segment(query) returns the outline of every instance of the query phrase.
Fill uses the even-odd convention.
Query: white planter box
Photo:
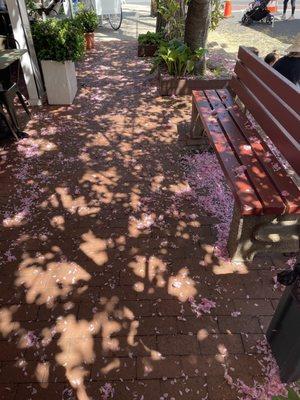
[[[76,77],[75,64],[71,61],[61,62],[42,60],[41,62],[42,68],[46,89],[48,101],[49,105],[68,105],[72,104],[76,94],[77,90],[77,81]]]

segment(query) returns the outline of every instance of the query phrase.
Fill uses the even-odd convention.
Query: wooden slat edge
[[[223,145],[226,149],[235,170],[241,166],[241,165],[236,158],[224,135],[219,123],[214,115],[212,115],[213,111],[204,93],[205,92],[193,92],[193,99],[197,108],[200,117],[208,137],[215,150],[217,157],[218,158],[223,171],[229,182],[234,196],[240,205],[242,215],[260,215],[263,211],[263,207],[251,185],[248,183],[248,179],[244,172],[241,172],[239,177],[243,180],[242,184],[247,187],[242,189],[236,185],[236,176],[234,176],[234,170],[230,170],[225,167],[226,162],[225,157],[219,150],[218,145]],[[210,126],[210,123],[217,127],[217,133],[220,137],[221,140],[218,141],[212,138],[212,130]],[[203,108],[205,103],[206,110]],[[252,198],[248,199],[250,195]],[[251,203],[251,206],[248,204]]]
[[[291,214],[296,213],[294,214],[300,213],[300,190],[285,170],[280,161],[273,153],[267,144],[255,129],[251,129],[248,125],[249,120],[240,110],[228,90],[222,89],[216,91],[227,108],[230,114],[242,131],[246,131],[244,135],[247,141],[251,144],[252,138],[255,140],[255,146],[253,148],[258,158],[262,158],[262,165],[266,172],[267,173],[283,199],[287,205],[287,212]],[[265,162],[265,153],[269,153],[270,163]],[[264,155],[260,154],[263,150]],[[276,172],[274,169],[276,165]]]
[[[242,46],[239,46],[238,57],[248,68],[255,70],[254,72],[267,84],[272,88],[274,92],[278,95],[292,108],[300,115],[300,92],[296,86],[272,67],[270,66],[253,53]],[[277,86],[279,89],[276,90]]]
[[[282,134],[282,129],[274,119],[272,115],[266,111],[262,111],[262,106],[257,98],[251,94],[247,88],[235,77],[233,77],[229,85],[238,96],[245,106],[250,110],[256,110],[254,117],[258,123],[270,138],[282,154],[287,154],[286,158],[289,163],[296,172],[298,174],[300,174],[300,160],[299,153],[292,142],[286,136],[286,140],[283,142],[279,139]],[[243,92],[241,91],[241,87],[243,88]]]
[[[226,107],[215,91],[206,90],[205,92],[211,104],[216,101],[219,105],[214,105],[218,112],[218,119],[221,124],[229,142],[241,164],[247,168],[245,171],[254,189],[264,208],[264,214],[283,214],[286,208],[286,206],[273,183],[262,167],[260,160],[258,160],[254,152],[253,152],[251,144],[246,140],[241,131],[235,123]],[[242,154],[239,142],[242,141],[244,146],[249,146],[248,153]],[[253,172],[256,168],[257,173]],[[267,191],[264,186],[268,187]],[[228,123],[230,123],[230,127],[228,127]]]

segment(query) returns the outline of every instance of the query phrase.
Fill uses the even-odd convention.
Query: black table
[[[0,50],[0,70],[3,70],[7,68],[13,63],[21,58],[27,51],[28,50],[22,49],[2,49],[4,50]]]

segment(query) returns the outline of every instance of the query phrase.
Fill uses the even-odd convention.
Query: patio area
[[[16,143],[0,143],[1,216],[0,237],[0,300],[0,400],[61,399],[179,400],[221,400],[261,398],[245,396],[270,394],[272,389],[280,388],[276,366],[262,340],[282,292],[273,279],[277,270],[292,262],[289,257],[258,257],[251,264],[236,266],[215,256],[214,247],[217,240],[216,219],[205,210],[197,208],[185,194],[188,190],[185,157],[198,151],[197,147],[189,146],[178,136],[178,124],[190,121],[190,97],[162,98],[157,95],[155,84],[148,74],[147,62],[137,58],[136,42],[99,42],[78,67],[79,92],[71,107],[44,107],[36,111],[26,130],[30,136]]]

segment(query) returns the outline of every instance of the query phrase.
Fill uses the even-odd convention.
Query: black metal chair
[[[6,87],[5,83],[0,83],[0,96],[1,110],[1,114],[4,114],[3,108],[5,108],[11,120],[10,126],[14,128],[14,132],[12,132],[14,137],[18,137],[18,133],[22,133],[16,111],[14,103],[15,97],[18,97],[20,103],[28,116],[28,121],[30,118],[30,112],[28,107],[16,83],[8,83]],[[7,122],[7,117],[6,120]]]
[[[4,111],[2,105],[0,101],[0,110],[1,128],[0,126],[1,131],[4,130],[4,133],[8,131],[13,135],[16,140],[20,139],[19,138],[17,134],[17,133],[7,117],[6,113]],[[3,125],[4,123],[6,126],[6,127]]]

